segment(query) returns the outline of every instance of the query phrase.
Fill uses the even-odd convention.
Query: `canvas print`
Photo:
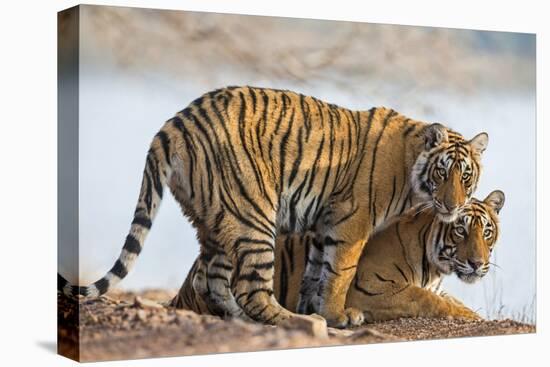
[[[536,332],[535,158],[536,115],[535,35],[515,33],[336,21],[83,5],[58,13],[58,353],[80,361],[92,361],[465,337]]]

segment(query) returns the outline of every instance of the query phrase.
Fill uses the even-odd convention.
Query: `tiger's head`
[[[490,264],[489,260],[499,234],[499,227],[498,214],[504,204],[505,198],[504,193],[498,189],[488,195],[483,201],[473,198],[468,204],[461,208],[453,222],[444,222],[435,217],[427,248],[428,259],[442,274],[449,274],[453,272],[463,281],[472,283],[480,279],[488,272]]]
[[[441,220],[448,222],[454,221],[458,212],[467,202],[475,190],[480,176],[481,166],[481,156],[488,144],[488,134],[480,133],[470,140],[465,140],[461,135],[446,128],[442,125],[436,123],[427,126],[424,131],[424,140],[425,148],[418,156],[412,170],[411,182],[416,195],[423,201],[432,202]]]

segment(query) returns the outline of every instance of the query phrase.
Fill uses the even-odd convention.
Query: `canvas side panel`
[[[78,153],[79,79],[79,38],[80,8],[74,7],[58,13],[58,163],[58,272],[71,282],[78,283],[79,265],[78,218],[78,187],[79,157]],[[79,314],[78,303],[58,295],[58,353],[74,360],[79,360]]]

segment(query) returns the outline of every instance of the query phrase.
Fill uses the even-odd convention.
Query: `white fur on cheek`
[[[424,166],[428,160],[429,152],[423,151],[418,157],[411,171],[411,175],[410,179],[413,190],[420,200],[427,201],[431,201],[432,199],[430,195],[422,190],[421,189],[421,185],[424,178],[420,177],[422,171]]]

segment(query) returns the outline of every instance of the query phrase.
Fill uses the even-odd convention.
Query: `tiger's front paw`
[[[358,326],[364,323],[365,321],[363,312],[355,308],[350,307],[345,309],[342,313],[333,312],[323,315],[327,321],[328,326],[338,328],[344,328]]]

